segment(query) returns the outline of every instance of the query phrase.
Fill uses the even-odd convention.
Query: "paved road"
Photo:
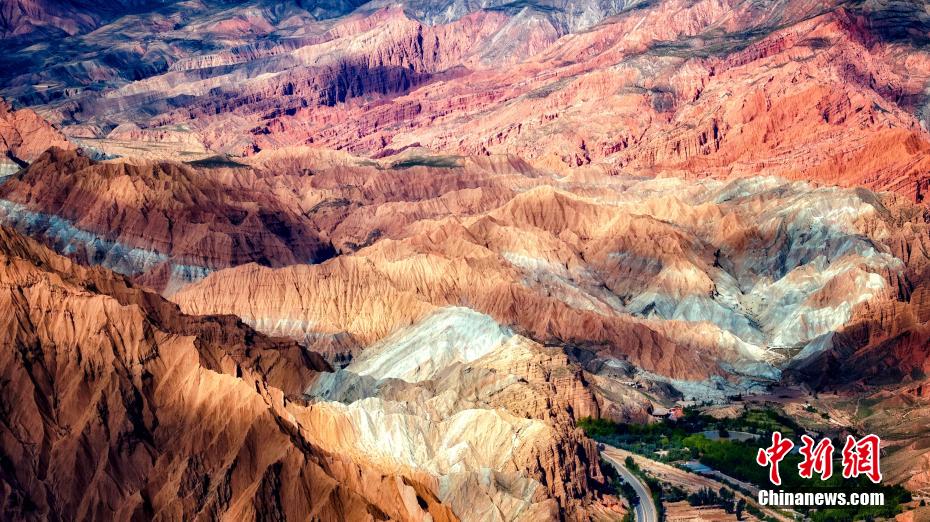
[[[617,453],[615,449],[607,445],[602,454],[607,461],[614,466],[621,478],[632,486],[639,498],[639,502],[636,506],[634,512],[635,512],[636,522],[659,522],[658,514],[650,491],[645,483],[638,477],[629,471],[623,464],[623,456]]]
[[[737,479],[713,468],[711,468],[696,461],[691,461],[685,464],[686,466],[700,474],[709,476],[737,485],[750,492],[754,498],[758,497],[759,488],[753,484]]]
[[[719,480],[719,475],[724,475],[714,470],[714,474],[707,473],[701,474],[686,471],[673,466],[622,450],[607,445],[604,454],[606,459],[608,450],[612,453],[613,461],[623,462],[626,456],[632,456],[641,469],[647,470],[661,481],[677,485],[687,490],[694,490],[706,486],[715,491],[726,485]],[[733,490],[737,497],[745,500],[749,503],[758,507],[767,515],[772,517],[781,522],[795,522],[795,512],[787,508],[775,509],[769,506],[758,506],[756,499],[756,494],[745,494],[739,490]],[[727,478],[734,480],[731,476]]]

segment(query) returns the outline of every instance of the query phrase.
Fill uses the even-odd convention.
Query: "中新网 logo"
[[[879,462],[880,456],[880,439],[877,435],[871,434],[858,439],[848,434],[841,452],[842,476],[847,479],[865,476],[874,483],[878,484],[882,479]],[[825,438],[815,443],[814,439],[806,435],[801,436],[802,446],[798,449],[803,458],[798,467],[798,473],[803,478],[812,478],[816,472],[822,480],[828,480],[833,474],[833,463],[834,447],[831,439]],[[756,459],[757,464],[769,467],[769,478],[772,484],[780,486],[782,482],[779,468],[779,464],[794,447],[794,442],[786,438],[779,432],[773,432],[770,447],[759,449]]]

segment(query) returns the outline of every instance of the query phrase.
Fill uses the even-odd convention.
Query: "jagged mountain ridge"
[[[4,219],[78,260],[114,268],[176,299],[195,313],[234,313],[261,330],[311,343],[335,360],[343,360],[400,327],[415,323],[437,307],[466,304],[542,342],[578,343],[605,348],[660,376],[696,381],[737,372],[773,376],[764,364],[780,365],[797,350],[854,319],[857,305],[877,299],[908,300],[925,276],[915,250],[905,250],[920,238],[919,231],[891,240],[898,224],[874,197],[763,180],[725,185],[702,183],[676,188],[674,182],[636,182],[591,169],[584,178],[565,183],[514,158],[457,159],[455,165],[419,166],[391,170],[349,157],[294,151],[258,155],[247,164],[177,165],[161,162],[97,163],[74,152],[52,150],[2,185]],[[686,335],[676,332],[678,321],[711,324]],[[246,266],[226,273],[225,269],[254,262],[288,269],[277,272]],[[758,302],[750,296],[764,291],[780,297],[772,303]],[[716,228],[694,227],[695,219],[717,224]],[[842,297],[824,294],[826,288],[843,288]],[[276,208],[288,219],[267,220]],[[679,347],[688,347],[689,357],[675,356]],[[186,286],[220,270],[201,285]],[[644,240],[664,238],[651,248]],[[668,200],[676,212],[659,208]],[[323,244],[327,255],[313,259]],[[826,347],[810,345],[815,355]],[[856,239],[866,233],[872,242]]]
[[[77,259],[107,266],[127,275],[135,276],[158,290],[175,289],[214,270],[251,262],[272,266],[319,262],[336,255],[331,243],[319,235],[319,229],[306,221],[292,201],[275,198],[268,179],[243,179],[227,172],[217,175],[217,169],[199,169],[176,163],[109,164],[96,162],[80,152],[52,148],[0,187],[6,221],[35,236],[40,236]],[[90,233],[98,239],[72,242],[72,236]]]
[[[930,74],[930,56],[926,47],[927,12],[907,2],[746,2],[741,0],[667,1],[615,8],[620,10],[583,31],[567,33],[537,11],[455,6],[435,25],[423,24],[401,7],[366,5],[345,16],[318,20],[305,11],[275,13],[258,4],[230,7],[187,19],[156,17],[137,27],[122,19],[97,30],[81,44],[63,46],[64,55],[48,55],[55,65],[30,72],[29,65],[4,67],[12,76],[0,82],[0,94],[37,107],[77,143],[131,155],[134,149],[172,144],[182,152],[210,150],[248,156],[260,150],[307,144],[378,157],[417,147],[457,154],[515,154],[542,168],[566,170],[590,163],[637,175],[721,176],[771,174],[790,178],[895,191],[921,201],[926,190],[930,137],[926,130],[926,84]],[[6,54],[9,60],[45,53],[28,50]]]
[[[859,399],[892,413],[861,412],[862,425],[886,435],[889,478],[918,492],[929,483],[922,443],[928,384],[927,275],[928,93],[927,10],[921,3],[890,1],[663,1],[631,5],[595,2],[342,4],[187,3],[97,13],[60,35],[41,14],[4,42],[0,91],[20,109],[2,108],[10,160],[0,187],[0,218],[69,257],[54,274],[7,271],[14,312],[35,301],[28,321],[54,323],[35,335],[29,330],[5,344],[32,347],[37,357],[86,355],[77,348],[100,345],[94,332],[67,326],[79,311],[115,318],[105,331],[113,338],[157,331],[139,363],[107,382],[121,383],[148,376],[173,385],[159,365],[183,352],[183,373],[249,401],[242,422],[288,458],[273,462],[255,455],[248,435],[225,448],[197,449],[215,461],[209,466],[160,456],[153,469],[167,471],[127,500],[102,481],[87,500],[46,479],[15,489],[14,516],[55,513],[58,504],[26,501],[62,489],[67,512],[120,504],[119,513],[161,513],[302,516],[319,505],[329,517],[473,518],[476,505],[502,519],[619,516],[597,465],[596,449],[574,426],[582,415],[638,422],[678,400],[721,400],[782,382],[835,392],[859,418]],[[109,279],[162,292],[189,313],[233,314],[260,332],[292,338],[234,366],[217,346],[255,343],[250,330],[233,319],[161,319],[143,305],[143,319],[83,305],[85,293],[127,306]],[[101,275],[46,297],[31,283],[81,269],[79,264],[105,265],[128,276]],[[187,431],[193,404],[155,393],[144,400]],[[257,476],[227,465],[234,450],[265,470],[253,496]],[[148,454],[190,447],[184,440],[153,437]],[[221,402],[207,402],[207,430],[226,422]],[[321,353],[339,369],[331,374],[320,358],[302,359],[306,347]],[[95,437],[92,456],[120,445],[105,437]],[[69,416],[91,411],[64,391]],[[32,245],[15,265],[52,255]],[[211,345],[200,321],[216,326],[222,341]],[[80,371],[67,364],[55,382],[71,382]],[[115,414],[133,424],[135,403]],[[35,377],[13,361],[10,372]],[[139,290],[146,303],[168,303]],[[228,504],[227,481],[240,500]],[[24,464],[26,480],[42,471]],[[58,422],[49,414],[29,426]]]
[[[124,279],[105,270],[83,268],[4,228],[0,228],[4,321],[0,371],[3,376],[3,428],[0,443],[4,457],[2,497],[3,518],[26,520],[86,518],[93,519],[172,517],[195,518],[278,516],[367,519],[385,516],[414,519],[428,512],[437,520],[455,519],[422,485],[387,475],[327,452],[301,434],[300,425],[288,411],[291,396],[311,382],[314,373],[330,369],[321,358],[290,342],[266,338],[231,317],[196,318],[182,315],[175,306],[154,295],[135,289]],[[401,499],[416,489],[424,507],[413,509]]]
[[[101,248],[97,236],[111,234],[113,216],[129,216],[142,200],[185,217],[169,187],[186,178],[192,198],[207,185],[215,192],[196,206],[219,214],[241,187],[262,195],[262,207],[289,209],[296,224],[331,242],[338,256],[313,266],[294,261],[274,270],[250,264],[221,269],[196,284],[181,281],[179,292],[168,291],[186,312],[235,314],[262,332],[293,337],[339,364],[349,363],[336,390],[304,380],[289,389],[307,392],[323,401],[317,409],[294,411],[321,446],[396,474],[456,482],[470,494],[458,497],[431,490],[460,517],[479,493],[472,468],[500,466],[488,453],[472,453],[457,464],[422,458],[422,447],[447,456],[445,441],[471,440],[461,426],[482,426],[494,433],[529,430],[530,438],[514,437],[518,465],[495,468],[509,486],[490,495],[492,504],[514,515],[599,511],[600,500],[585,495],[601,481],[588,447],[573,434],[573,419],[589,415],[642,421],[656,405],[639,391],[618,388],[615,381],[636,378],[651,382],[648,393],[666,397],[720,397],[760,389],[779,378],[779,368],[809,384],[843,388],[847,380],[825,382],[804,372],[826,366],[840,353],[843,361],[863,361],[828,374],[875,386],[872,371],[897,377],[909,390],[920,385],[919,375],[908,369],[928,364],[920,351],[926,318],[920,309],[927,262],[919,239],[926,235],[926,212],[899,197],[759,178],[728,182],[630,179],[590,167],[565,178],[537,170],[519,159],[502,157],[386,159],[381,163],[310,149],[262,153],[241,163],[179,165],[144,160],[96,162],[71,151],[52,150],[3,183],[2,190],[30,212],[54,216],[72,196],[78,198],[56,227],[39,230],[23,219],[13,222],[83,262],[107,264],[125,254],[100,257],[81,253]],[[477,331],[472,313],[446,315],[447,327],[433,328],[434,317],[462,304],[526,339],[460,356],[446,340],[423,341],[420,332]],[[406,375],[392,363],[364,363],[393,350],[414,362],[408,346],[432,346],[453,350]],[[151,241],[153,229],[119,226],[118,241],[155,252],[165,244]],[[355,435],[357,443],[325,442],[322,436],[334,424],[348,431],[355,424],[369,427]],[[870,362],[868,353],[895,354],[899,374]],[[87,191],[106,203],[92,204],[74,187],[102,181],[113,189]],[[406,441],[387,450],[376,442],[385,429]],[[200,234],[223,230],[225,223],[211,218],[195,229]],[[917,309],[868,322],[872,310]],[[553,484],[580,483],[590,484],[579,490],[556,490]],[[899,342],[901,328],[911,328],[913,343]],[[872,346],[859,341],[862,330],[877,341]],[[143,272],[135,279],[142,284],[158,283]],[[539,444],[542,440],[560,440],[554,449]],[[232,266],[248,260],[219,257]],[[535,455],[552,455],[537,467]],[[471,341],[461,349],[479,350]]]
[[[5,228],[0,230],[5,316],[0,372],[4,376],[2,450],[12,470],[2,477],[5,519],[173,517],[196,518],[277,516],[291,518],[353,519],[456,520],[455,512],[468,515],[475,498],[486,499],[488,509],[509,519],[572,516],[599,512],[602,482],[592,443],[574,429],[570,404],[592,404],[565,355],[544,354],[542,348],[511,354],[470,387],[501,381],[484,403],[461,403],[449,426],[422,423],[420,411],[409,413],[409,427],[399,423],[390,402],[384,402],[395,444],[386,454],[396,456],[397,441],[410,436],[409,452],[424,452],[421,437],[435,437],[431,451],[448,454],[449,462],[436,469],[418,461],[400,463],[345,442],[353,432],[378,446],[385,431],[366,432],[356,416],[377,416],[377,409],[307,401],[301,396],[330,365],[295,342],[263,337],[232,316],[186,316],[174,305],[104,269],[82,267]],[[457,438],[491,445],[463,461]],[[478,425],[497,431],[513,426],[515,437],[484,439]],[[554,390],[567,382],[582,394],[578,397],[559,395]],[[440,487],[431,473],[440,474],[457,487]],[[506,368],[521,375],[520,380],[494,375]],[[491,485],[483,479],[489,471],[499,475]],[[569,372],[569,379],[553,378],[552,372]],[[518,359],[528,368],[510,367]],[[551,397],[540,402],[541,390]]]

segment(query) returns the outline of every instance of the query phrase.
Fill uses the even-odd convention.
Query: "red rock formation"
[[[0,18],[0,38],[10,38],[27,35],[47,27],[53,33],[56,29],[66,34],[74,34],[95,27],[99,22],[99,16],[89,10],[77,9],[67,1],[43,0],[17,0],[4,4]]]
[[[0,188],[0,197],[32,211],[66,219],[74,228],[129,247],[145,250],[138,262],[128,268],[119,259],[75,232],[62,234],[20,217],[21,228],[81,260],[117,267],[158,291],[165,289],[177,265],[219,269],[251,262],[272,266],[318,262],[342,251],[353,251],[383,236],[400,233],[410,222],[451,212],[474,213],[503,203],[512,193],[508,183],[519,180],[519,173],[536,174],[526,163],[510,158],[463,162],[463,169],[413,167],[392,172],[364,165],[349,157],[329,158],[311,151],[292,151],[285,154],[262,154],[255,158],[253,167],[217,158],[187,164],[145,161],[97,163],[79,154],[53,149],[16,177],[11,177]]]
[[[292,343],[266,338],[231,318],[192,318],[157,296],[135,289],[125,279],[100,269],[84,269],[5,229],[0,229],[3,333],[0,354],[0,373],[4,384],[1,445],[7,469],[0,481],[4,519],[173,517],[250,518],[264,517],[354,519],[390,518],[449,520],[455,519],[421,483],[388,475],[319,449],[315,442],[304,438],[287,395],[302,390],[315,371],[328,369],[324,361]],[[412,495],[419,500],[411,505],[405,499]]]
[[[164,517],[285,515],[342,518],[451,518],[435,473],[389,459],[369,461],[362,439],[378,414],[397,415],[417,436],[438,437],[442,408],[508,417],[476,421],[471,428],[528,426],[538,431],[501,470],[529,483],[531,516],[585,516],[602,482],[591,443],[573,427],[579,415],[642,419],[652,399],[615,385],[633,373],[662,392],[718,397],[779,375],[773,364],[785,364],[790,379],[870,397],[891,411],[925,416],[930,362],[929,220],[923,207],[930,184],[930,136],[925,119],[930,62],[926,12],[895,2],[848,3],[793,0],[768,5],[732,0],[665,0],[631,9],[584,31],[561,35],[557,19],[503,9],[439,17],[449,23],[426,25],[399,8],[364,10],[327,22],[297,8],[254,6],[220,12],[199,3],[188,21],[175,8],[106,25],[92,37],[73,39],[81,55],[38,47],[3,59],[3,65],[46,55],[47,72],[6,67],[1,87],[105,151],[170,143],[243,156],[191,162],[94,162],[80,154],[46,147],[62,139],[33,113],[0,107],[0,136],[16,164],[35,163],[0,186],[4,216],[77,260],[123,268],[135,281],[172,295],[185,312],[234,314],[264,333],[291,337],[343,364],[442,309],[467,306],[537,343],[519,357],[450,363],[441,376],[418,383],[386,382],[352,405],[295,400],[327,365],[296,344],[262,337],[230,317],[193,318],[105,271],[85,269],[4,231],[7,346],[0,364],[15,400],[4,406],[0,445],[17,469],[2,489],[8,516]],[[927,487],[929,474],[905,469],[929,454],[908,433],[926,431],[903,416],[894,423],[891,477],[913,488]],[[40,23],[64,24],[40,4],[17,2],[2,12],[4,34],[18,38]],[[895,196],[819,187],[825,184],[894,192]],[[61,27],[78,34],[106,17]],[[306,146],[349,151],[369,158],[295,148]],[[456,506],[485,493],[467,490]],[[480,456],[468,455],[468,466],[484,468]],[[729,184],[700,178],[749,178]],[[411,404],[440,418],[417,417]],[[864,420],[885,430],[887,418]],[[760,175],[810,182],[790,184]]]
[[[651,322],[631,317],[618,301],[631,300],[646,290],[676,297],[712,295],[715,284],[707,273],[713,271],[713,249],[661,221],[619,211],[613,206],[544,187],[522,193],[490,212],[478,207],[473,218],[442,212],[417,217],[416,204],[382,206],[405,210],[388,214],[394,222],[414,218],[407,227],[387,228],[375,243],[321,265],[271,270],[251,265],[217,273],[174,297],[190,313],[235,313],[262,330],[303,339],[323,335],[348,334],[364,346],[400,327],[415,323],[435,307],[466,305],[543,342],[576,343],[620,357],[627,357],[637,365],[661,375],[700,380],[721,373],[719,363],[742,358],[736,345],[727,348],[712,330],[683,330],[674,323]],[[726,226],[733,238],[733,259],[778,238],[747,239]],[[661,217],[695,224],[716,211],[711,207],[698,209],[694,217],[685,209],[674,219],[668,214]],[[391,195],[394,173],[383,172],[378,192]],[[355,223],[355,216],[365,216],[370,227],[370,214],[364,206],[341,223]],[[415,190],[417,175],[410,173],[404,190]],[[641,264],[618,261],[618,254],[642,260]],[[547,271],[566,274],[547,279]]]
[[[297,155],[288,161],[262,154],[253,167],[193,168],[176,164],[95,163],[74,153],[53,149],[3,186],[10,198],[27,195],[21,202],[41,212],[57,212],[85,230],[120,230],[119,242],[138,245],[170,244],[179,249],[183,242],[155,243],[161,229],[153,217],[162,212],[173,217],[172,233],[194,230],[227,231],[228,222],[195,217],[204,215],[225,216],[224,203],[238,201],[233,185],[244,191],[241,201],[264,192],[262,208],[311,208],[294,214],[300,226],[310,226],[339,239],[340,248],[350,251],[361,248],[373,225],[383,221],[385,237],[403,233],[404,224],[454,211],[463,213],[483,211],[503,202],[512,192],[502,187],[506,180],[522,178],[511,169],[529,169],[525,164],[512,160],[463,162],[470,169],[413,167],[390,172],[369,167],[338,165],[338,158],[309,164],[320,170],[307,172],[308,164]],[[541,484],[534,506],[581,516],[598,500],[602,481],[592,445],[574,427],[575,415],[597,415],[597,405],[585,388],[581,371],[560,354],[529,361],[522,372],[534,387],[499,396],[490,408],[508,409],[520,417],[538,418],[549,426],[546,440],[535,441],[517,463],[520,476]],[[424,316],[434,306],[418,301],[413,292],[396,290],[388,280],[379,281],[366,266],[347,256],[319,265],[294,265],[328,274],[305,303],[315,313],[294,306],[283,287],[268,287],[280,295],[281,310],[296,309],[311,317],[309,325],[286,321],[281,327],[288,334],[303,328],[302,341],[336,359]],[[234,375],[249,375],[250,364],[259,365],[270,386],[286,394],[298,394],[306,388],[310,376],[272,358],[272,354],[244,351],[252,362],[236,364],[203,352],[198,356],[206,368]],[[305,426],[319,417],[292,404],[283,416],[294,415],[321,448],[339,447],[323,435],[332,431]],[[222,324],[214,342],[236,354],[244,341],[225,336],[226,330],[246,328],[228,315],[207,322]],[[274,331],[282,315],[277,309],[256,310],[255,324],[266,331]],[[172,307],[166,311],[159,305],[145,311],[174,325],[192,321]],[[419,476],[412,469],[386,471],[414,476],[426,493],[437,490],[428,475]],[[123,304],[163,302],[155,296],[136,290]],[[114,290],[104,281],[95,281],[94,288],[120,298],[130,290]],[[199,329],[174,327],[178,335],[206,337]],[[409,217],[397,221],[381,215],[390,207]],[[158,268],[136,280],[151,282],[160,273]],[[288,509],[300,509],[301,503],[288,499]],[[188,256],[207,254],[192,247]],[[320,203],[342,199],[346,202],[336,205]],[[265,170],[271,164],[278,169],[275,175]],[[286,361],[300,361],[300,351]],[[321,327],[335,336],[320,335]],[[243,278],[240,288],[252,282]],[[330,320],[329,327],[316,318]],[[363,453],[351,458],[365,460]],[[370,465],[384,470],[377,462]]]
[[[191,265],[213,269],[253,262],[274,266],[318,261],[332,256],[332,247],[292,208],[287,208],[271,194],[263,193],[263,187],[251,185],[257,181],[249,171],[245,178],[234,168],[193,168],[179,163],[97,163],[75,152],[51,149],[20,174],[1,187],[1,197],[35,211],[55,215],[67,220],[79,229],[127,246],[147,250],[163,256],[173,264]],[[154,270],[143,279],[157,289],[163,288],[167,274]],[[85,258],[93,262],[95,253],[88,244]],[[77,245],[70,250],[81,251],[84,247]]]
[[[9,104],[0,99],[0,154],[4,155],[6,161],[14,163],[17,169],[37,159],[42,152],[51,147],[58,147],[66,149],[75,148],[56,129],[33,111],[29,109],[13,110]]]
[[[444,24],[426,25],[394,8],[354,13],[332,22],[311,22],[304,11],[282,21],[259,8],[218,15],[203,5],[191,21],[176,20],[177,12],[145,18],[141,31],[178,38],[186,34],[171,23],[222,42],[219,49],[169,48],[163,56],[141,51],[83,74],[86,63],[71,68],[72,81],[89,83],[102,76],[115,87],[103,96],[91,90],[73,92],[74,99],[52,103],[47,112],[86,135],[87,124],[138,125],[137,132],[120,125],[113,137],[141,135],[167,137],[238,154],[253,154],[256,150],[310,144],[380,156],[416,145],[458,154],[514,153],[540,166],[563,171],[595,162],[621,172],[649,175],[716,176],[770,174],[825,183],[895,191],[917,201],[926,190],[930,137],[920,122],[930,61],[920,35],[927,25],[926,15],[893,2],[854,6],[795,0],[767,9],[733,0],[667,1],[623,12],[584,32],[563,35],[542,17],[498,11],[478,11]],[[121,24],[99,30],[93,45],[119,37]],[[265,39],[277,22],[284,39]],[[20,93],[27,78],[11,82]],[[46,94],[34,93],[24,98],[34,102]]]
[[[643,11],[632,11],[586,33],[565,36],[533,57],[500,69],[469,59],[475,49],[464,42],[498,41],[502,20],[490,15],[473,15],[448,26],[424,27],[393,11],[340,23],[328,34],[354,51],[336,65],[291,69],[267,81],[251,82],[219,100],[206,96],[186,110],[153,120],[153,124],[192,123],[212,147],[239,152],[309,143],[379,156],[416,144],[443,151],[468,154],[511,153],[559,170],[597,162],[623,172],[692,176],[776,174],[794,179],[895,191],[916,199],[926,180],[929,135],[920,127],[914,105],[930,72],[930,57],[922,50],[901,42],[884,43],[869,18],[837,8],[817,17],[818,4],[798,1],[784,7],[788,27],[773,29],[767,16],[741,4],[702,2],[687,4],[669,1]],[[707,33],[717,23],[733,34],[752,29],[763,35],[751,41]],[[303,59],[323,55],[331,44],[319,44],[293,51]],[[239,142],[245,131],[253,135],[248,146]],[[451,71],[455,63],[465,63],[469,69]],[[242,128],[242,117],[257,124]]]

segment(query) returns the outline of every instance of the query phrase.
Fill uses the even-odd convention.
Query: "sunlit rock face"
[[[466,518],[475,519],[478,513],[487,513],[490,520],[553,517],[556,509],[575,511],[600,476],[589,476],[583,463],[595,457],[594,447],[571,429],[571,415],[590,416],[598,414],[594,396],[586,390],[581,371],[559,349],[545,348],[504,328],[488,316],[463,307],[442,308],[410,327],[399,330],[369,348],[343,370],[321,376],[307,394],[326,401],[316,403],[315,426],[328,426],[340,421],[354,427],[334,451],[360,455],[391,468],[422,471],[438,478],[438,498]],[[559,455],[576,455],[578,460],[562,460]]]
[[[8,467],[2,478],[2,518],[29,520],[81,517],[104,519],[155,518],[322,518],[364,520],[376,515],[407,520],[456,520],[417,478],[394,475],[323,449],[301,428],[306,409],[288,399],[311,383],[316,373],[331,369],[320,357],[291,342],[269,339],[230,317],[193,318],[180,313],[175,306],[153,294],[136,289],[124,278],[104,269],[86,269],[5,228],[0,228],[0,307],[3,311],[0,344],[0,370],[4,384],[4,428],[0,443]]]
[[[19,170],[33,161],[49,147],[54,146],[69,149],[74,147],[71,143],[43,118],[30,109],[15,110],[6,102],[0,99],[0,181]]]
[[[560,513],[578,517],[601,511],[615,514],[616,501],[604,503],[604,483],[593,443],[574,427],[577,416],[598,416],[599,404],[586,385],[582,370],[559,348],[545,347],[468,308],[451,308],[445,313],[415,299],[400,303],[386,286],[380,297],[369,299],[379,289],[373,284],[363,289],[358,279],[343,277],[342,267],[355,260],[342,255],[314,265],[275,252],[272,257],[294,266],[334,271],[319,289],[331,293],[332,299],[312,298],[307,304],[352,313],[355,324],[373,331],[320,329],[329,319],[292,319],[268,312],[248,321],[265,332],[285,332],[340,361],[392,333],[399,348],[378,350],[384,360],[371,359],[371,368],[359,374],[379,382],[378,392],[350,400],[311,391],[315,377],[270,384],[287,397],[283,413],[305,437],[315,449],[360,463],[365,477],[385,481],[384,498],[364,497],[379,509],[396,509],[394,494],[415,502],[402,519],[428,512],[468,518],[477,502],[503,520],[558,517]],[[185,254],[200,262],[248,263],[249,259],[211,257],[211,251],[184,246],[207,244],[200,238],[239,233],[234,226],[261,223],[260,216],[272,207],[292,210],[295,225],[313,233],[289,236],[296,251],[316,247],[318,238],[331,237],[347,253],[362,248],[371,230],[352,225],[347,212],[357,212],[356,220],[424,197],[423,210],[411,209],[413,216],[490,205],[513,191],[500,185],[523,177],[520,161],[470,163],[472,170],[457,169],[437,184],[434,175],[449,169],[386,170],[310,155],[318,172],[310,174],[299,156],[292,158],[294,175],[267,176],[264,163],[213,168],[172,163],[98,163],[74,153],[53,149],[1,187],[10,199],[4,200],[2,219],[76,260],[119,271],[147,286],[166,264],[178,271]],[[230,183],[248,192],[270,181],[283,189],[264,192],[262,205],[243,202],[237,223],[228,218],[235,200]],[[382,382],[399,376],[420,387],[396,391],[425,402],[416,408],[401,396],[381,393]],[[438,336],[441,352],[421,352],[421,342]],[[462,193],[462,202],[430,203],[448,192]],[[371,187],[362,193],[344,182],[353,175]],[[371,323],[370,317],[386,317],[397,311],[392,323]],[[348,191],[338,204],[331,204],[334,189]],[[288,403],[304,391],[312,402]],[[420,368],[397,365],[398,359],[416,361]],[[231,379],[244,379],[233,365]],[[277,421],[262,418],[262,430]],[[251,231],[241,234],[254,241],[258,235]],[[401,329],[422,320],[410,333]],[[191,284],[179,276],[174,285]],[[225,315],[239,329],[246,327]],[[121,234],[105,236],[113,228]],[[262,269],[256,263],[241,266]],[[161,292],[172,294],[170,285]]]
[[[313,343],[336,360],[344,360],[397,329],[418,322],[438,307],[467,306],[542,343],[573,343],[605,356],[626,358],[643,370],[672,379],[699,381],[724,375],[777,380],[781,364],[795,356],[805,359],[826,349],[829,336],[849,321],[859,304],[897,296],[897,281],[908,261],[893,240],[895,225],[877,197],[866,192],[760,178],[720,181],[640,180],[589,169],[583,174],[562,179],[513,158],[410,158],[408,168],[389,169],[350,157],[297,151],[260,155],[245,163],[96,162],[73,152],[52,150],[0,187],[4,220],[78,260],[110,267],[168,295],[194,313],[234,313],[262,331]]]
[[[175,295],[184,309],[197,313],[234,313],[259,328],[300,339],[346,335],[367,346],[403,326],[417,323],[438,307],[466,306],[543,343],[573,343],[605,356],[626,358],[646,371],[675,379],[700,381],[719,374],[778,379],[778,367],[814,341],[846,324],[858,304],[897,294],[888,279],[904,270],[904,262],[879,240],[888,231],[880,201],[867,193],[831,188],[819,188],[767,178],[722,182],[639,181],[592,174],[588,180],[560,180],[544,176],[522,179],[523,186],[513,188],[507,201],[491,200],[468,215],[430,214],[400,226],[382,229],[378,242],[319,265],[266,269],[252,265],[218,272]],[[365,364],[395,368],[397,379],[416,380],[418,372],[430,373],[431,365],[412,357],[403,361],[371,359]],[[478,183],[496,186],[514,175],[506,171]],[[436,177],[467,176],[467,167],[444,174],[435,170]],[[492,346],[498,337],[489,333],[480,337]],[[424,203],[408,202],[407,216]],[[438,197],[452,200],[463,191],[453,191]],[[407,364],[420,367],[405,377]],[[242,293],[228,292],[234,280]],[[477,341],[471,349],[481,353],[483,345]],[[372,215],[363,205],[357,213]],[[362,375],[375,369],[357,368]],[[342,223],[354,221],[351,213]]]
[[[0,368],[10,388],[3,451],[16,472],[4,476],[4,518],[40,518],[58,513],[91,513],[96,517],[168,516],[258,518],[266,516],[304,518],[310,514],[335,519],[370,519],[371,513],[404,520],[456,520],[458,513],[477,521],[476,513],[493,513],[488,520],[582,517],[597,500],[602,484],[594,444],[574,428],[570,411],[596,415],[594,400],[584,389],[581,371],[558,349],[546,349],[467,309],[450,309],[410,331],[397,333],[377,350],[381,357],[420,356],[411,341],[434,340],[447,355],[408,389],[377,371],[364,375],[382,390],[355,402],[335,402],[339,390],[326,382],[346,381],[351,369],[323,376],[330,368],[319,356],[290,341],[266,338],[231,317],[190,317],[160,297],[135,288],[126,279],[107,270],[82,267],[5,228],[0,228],[4,322]],[[507,352],[476,351],[457,334],[471,329],[500,331],[498,340],[515,348]],[[298,395],[306,389],[334,400],[308,403]],[[57,448],[48,456],[35,449],[46,444]],[[27,363],[18,348],[34,346]],[[54,475],[40,475],[39,469],[54,469]],[[48,401],[55,404],[55,416],[50,415]]]
[[[620,383],[636,378],[659,397],[711,400],[761,390],[780,379],[782,370],[816,366],[834,355],[836,340],[871,307],[902,303],[901,289],[923,262],[906,249],[920,236],[918,207],[866,191],[818,186],[772,178],[688,181],[617,176],[592,167],[565,178],[513,158],[419,157],[375,163],[345,155],[293,150],[286,153],[266,153],[236,165],[95,161],[63,151],[52,151],[0,186],[6,197],[4,218],[78,261],[119,269],[144,286],[185,250],[182,238],[238,234],[229,214],[238,210],[242,225],[260,222],[261,211],[279,207],[303,233],[291,235],[291,253],[330,243],[334,254],[313,264],[276,255],[281,266],[263,266],[242,257],[207,257],[208,250],[185,251],[228,263],[163,290],[188,314],[233,314],[260,332],[292,338],[322,353],[339,369],[310,378],[296,392],[306,397],[290,410],[308,439],[330,454],[343,455],[392,476],[414,477],[453,514],[466,518],[476,501],[506,519],[548,517],[560,512],[582,514],[607,509],[600,492],[603,484],[594,449],[575,427],[576,419],[590,415],[642,421],[656,404],[647,396]],[[132,218],[138,201],[150,216],[171,216],[171,229],[159,228],[157,219]],[[140,225],[119,227],[120,235],[104,240],[109,220]],[[194,210],[201,215],[228,216],[189,225]],[[155,244],[174,248],[156,256]],[[159,240],[169,229],[174,241]]]
[[[315,406],[316,426],[356,426],[334,451],[364,456],[389,468],[429,474],[439,482],[437,497],[461,515],[476,496],[458,497],[452,491],[475,491],[488,506],[534,516],[548,509],[545,497],[564,509],[579,500],[575,493],[546,491],[538,477],[551,474],[531,464],[540,440],[559,440],[562,447],[579,447],[564,433],[564,415],[643,419],[653,404],[622,383],[633,378],[649,384],[654,393],[691,400],[714,400],[762,390],[783,376],[831,386],[897,375],[905,381],[926,363],[924,298],[926,213],[901,198],[769,178],[685,182],[673,179],[631,179],[595,172],[562,178],[501,162],[494,165],[459,157],[459,167],[411,167],[403,180],[390,171],[372,172],[383,194],[398,194],[391,202],[347,204],[337,244],[356,246],[321,264],[272,268],[249,265],[218,271],[173,296],[190,313],[232,313],[258,328],[320,346],[344,368],[318,378],[306,392]],[[449,186],[421,200],[411,195],[421,178]],[[503,449],[514,458],[503,465],[484,443]],[[496,469],[493,494],[477,469]],[[372,243],[362,222],[376,219],[379,235]],[[555,387],[526,375],[562,375]],[[314,175],[322,187],[328,175],[323,168]],[[339,167],[343,180],[355,169]],[[565,476],[580,476],[557,465]],[[344,191],[334,200],[352,199]]]
[[[887,477],[916,491],[930,487],[925,441],[930,383],[930,253],[928,96],[930,16],[922,3],[891,0],[746,2],[741,0],[369,2],[116,2],[93,9],[77,1],[19,0],[0,8],[0,97],[0,168],[0,224],[0,300],[3,397],[0,447],[17,472],[2,474],[3,518],[180,518],[382,520],[580,520],[623,517],[598,464],[597,449],[576,426],[582,416],[644,423],[676,401],[718,401],[788,383],[847,395],[853,425],[888,435]]]

